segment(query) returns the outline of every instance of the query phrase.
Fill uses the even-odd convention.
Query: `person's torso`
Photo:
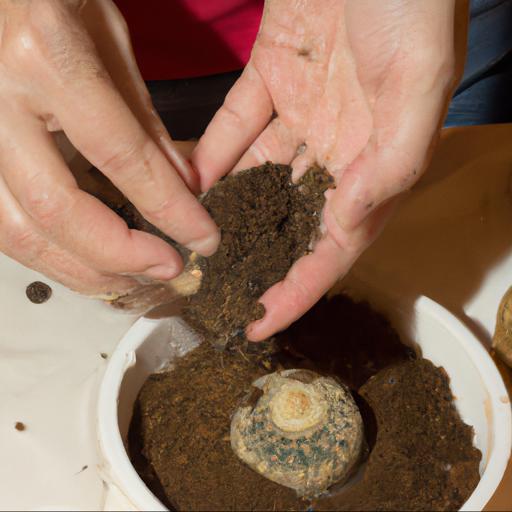
[[[143,76],[145,80],[170,79],[210,75],[243,68],[249,58],[251,50],[260,22],[263,5],[263,0],[144,0],[115,0],[116,4],[123,14],[129,26],[135,53]]]

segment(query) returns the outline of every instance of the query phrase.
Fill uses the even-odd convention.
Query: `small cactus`
[[[309,498],[320,494],[333,484],[347,478],[360,459],[364,446],[363,422],[358,409],[348,389],[331,378],[321,376],[313,372],[304,370],[287,370],[266,375],[253,383],[253,391],[235,413],[231,425],[231,445],[238,457],[254,470],[276,483],[295,489],[298,495]]]

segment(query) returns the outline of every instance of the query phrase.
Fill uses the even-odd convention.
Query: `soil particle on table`
[[[274,340],[279,352],[268,362],[262,352],[249,356],[241,350],[219,352],[206,342],[179,360],[172,371],[151,376],[144,385],[138,398],[130,431],[130,453],[135,466],[148,485],[163,502],[179,510],[307,510],[312,504],[314,510],[455,510],[468,498],[478,481],[479,451],[472,447],[472,429],[463,423],[454,409],[446,374],[400,343],[398,336],[385,319],[363,303],[357,304],[342,295],[329,300],[324,299],[300,320]],[[333,375],[350,386],[362,411],[370,453],[361,480],[346,491],[325,496],[311,504],[298,499],[293,491],[271,482],[245,466],[232,452],[229,435],[231,417],[255,378],[274,369],[280,367],[308,368]]]
[[[268,164],[246,170],[222,180],[203,197],[202,203],[220,228],[222,237],[219,248],[213,256],[199,260],[203,276],[199,292],[192,296],[183,316],[194,328],[217,346],[237,345],[245,341],[244,329],[251,321],[259,319],[264,315],[264,306],[257,301],[265,291],[284,277],[294,262],[310,251],[314,240],[318,235],[322,209],[325,202],[324,192],[334,184],[332,178],[326,171],[316,168],[311,168],[297,184],[291,182],[291,166]]]
[[[49,300],[52,294],[52,290],[50,286],[45,283],[39,281],[35,281],[27,286],[26,291],[26,296],[32,303],[37,304],[41,304]]]

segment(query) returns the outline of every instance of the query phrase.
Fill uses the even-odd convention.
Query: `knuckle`
[[[265,142],[260,141],[256,140],[250,147],[249,150],[251,154],[255,157],[257,161],[263,163],[271,160],[271,152],[269,148]]]
[[[76,15],[76,2],[72,0],[64,2],[53,0],[41,0],[32,4],[30,22],[30,30],[33,35],[34,44],[38,50],[37,54],[45,66],[46,71],[56,73],[64,78],[83,79],[96,79],[107,78],[105,73],[97,63],[94,46],[80,20]]]
[[[31,187],[23,201],[24,206],[31,216],[43,229],[47,230],[54,229],[58,220],[62,213],[62,208],[58,201],[53,198],[49,198],[47,193]]]
[[[365,244],[366,240],[366,232],[362,224],[356,228],[350,233],[346,234],[342,241],[341,245],[345,253],[352,256],[358,255],[361,251]]]
[[[14,224],[9,227],[6,227],[4,235],[7,247],[15,256],[21,256],[24,261],[31,260],[43,251],[44,247],[43,241],[39,236],[36,231],[29,226],[25,226]]]
[[[178,194],[174,194],[152,207],[143,207],[141,210],[142,215],[147,219],[154,224],[167,226],[168,230],[172,231],[177,223],[175,220],[177,210],[181,208],[183,201],[182,195]]]
[[[85,36],[85,32],[71,12],[72,1],[63,2],[56,0],[39,0],[35,2],[27,3],[26,12],[21,13],[22,22],[14,26],[12,31],[3,38],[2,45],[2,60],[14,69],[23,72],[33,72],[37,70],[44,77],[53,76],[56,72],[64,76],[70,73],[81,76],[87,73],[97,75],[92,42]]]
[[[22,71],[28,68],[32,68],[36,62],[40,62],[42,58],[43,53],[41,49],[41,44],[32,26],[24,26],[18,30],[15,36],[3,45],[2,52],[2,60],[8,65],[13,67],[14,69]]]
[[[139,136],[130,142],[124,141],[118,145],[110,155],[102,159],[98,163],[98,167],[104,172],[113,176],[119,177],[123,176],[126,180],[136,176],[141,181],[150,176],[151,172],[150,166],[151,156],[149,153],[148,142]]]
[[[359,222],[353,227],[346,229],[341,227],[336,217],[333,218],[329,215],[326,216],[327,232],[337,248],[340,251],[350,260],[358,256],[362,251],[367,242],[368,233],[365,229],[365,220]]]
[[[306,285],[304,282],[291,276],[286,276],[289,283],[288,291],[289,293],[289,303],[295,310],[304,311],[310,306],[311,299],[314,295],[312,291]]]
[[[219,111],[219,115],[221,116],[223,122],[227,123],[231,126],[237,127],[241,127],[245,124],[240,114],[236,109],[232,107],[230,101],[225,101],[222,107]]]

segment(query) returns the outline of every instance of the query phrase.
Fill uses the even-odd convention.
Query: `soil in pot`
[[[151,376],[144,385],[138,398],[130,431],[130,453],[136,469],[152,490],[168,507],[180,510],[307,510],[310,506],[315,510],[458,510],[479,482],[478,466],[482,454],[472,446],[473,430],[462,422],[454,406],[446,373],[401,344],[398,336],[385,319],[363,303],[358,304],[343,295],[328,300],[324,299],[300,320],[274,339],[272,354],[265,350],[248,355],[241,349],[220,352],[206,342],[178,361],[172,370]],[[311,503],[298,499],[293,491],[267,480],[244,465],[232,452],[229,436],[231,417],[254,379],[274,369],[283,367],[306,368],[336,376],[351,388],[362,411],[370,452],[360,478],[351,487],[334,490]]]

